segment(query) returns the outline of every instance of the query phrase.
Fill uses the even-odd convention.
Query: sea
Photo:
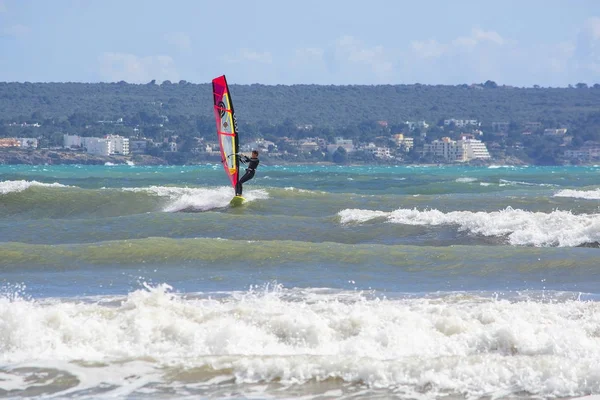
[[[263,162],[254,179],[244,185],[245,205],[229,207],[234,192],[220,163],[188,166],[84,165],[0,165],[0,398],[29,399],[431,399],[600,399],[600,166],[395,166],[281,165]]]

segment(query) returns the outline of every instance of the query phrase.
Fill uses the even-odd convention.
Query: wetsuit
[[[249,164],[246,169],[246,173],[238,181],[236,188],[236,196],[242,196],[242,189],[243,191],[242,184],[248,181],[254,177],[255,171],[259,164],[259,158],[249,158],[246,156],[242,156],[242,161]]]

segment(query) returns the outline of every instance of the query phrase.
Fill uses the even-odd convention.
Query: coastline
[[[69,151],[52,150],[48,149],[38,150],[0,149],[0,165],[17,165],[21,164],[30,165],[72,165],[76,164],[83,165],[127,164],[144,165],[158,165],[169,164],[162,158],[147,155],[119,156],[120,155],[108,156],[92,155],[84,153]]]
[[[144,154],[103,156],[59,149],[26,150],[22,149],[0,149],[0,165],[108,165],[123,165],[130,164],[142,166],[169,165],[195,165],[210,162],[219,163],[218,157],[199,159],[184,163],[172,163],[165,157],[158,157]],[[495,165],[518,166],[524,166],[529,164],[515,157],[496,159],[487,161],[477,160],[461,165],[470,166],[490,166]],[[289,161],[282,159],[270,159],[264,156],[263,160],[271,164],[290,165],[339,165],[332,162],[322,161]],[[428,166],[451,165],[456,164],[435,163],[431,164],[392,162],[382,161],[374,164],[381,165],[409,165]],[[368,164],[359,162],[351,162],[347,164],[338,164],[348,166]],[[598,163],[589,163],[593,165]]]

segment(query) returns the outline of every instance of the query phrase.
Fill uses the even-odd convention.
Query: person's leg
[[[238,182],[240,184],[244,183],[253,178],[254,174],[254,171],[247,171],[243,176]]]
[[[254,175],[254,171],[249,171],[247,170],[245,174],[239,179],[237,184],[236,185],[236,195],[238,196],[242,196],[242,193],[243,189],[242,184],[251,179]]]

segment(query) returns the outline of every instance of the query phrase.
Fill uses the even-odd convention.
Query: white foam
[[[455,181],[458,183],[469,183],[476,182],[477,180],[477,178],[467,177],[460,177],[462,178],[457,178]]]
[[[388,212],[373,210],[351,209],[345,209],[338,213],[341,219],[341,223],[345,224],[353,222],[363,223],[373,219],[380,218],[385,218],[389,217],[390,213]]]
[[[488,166],[488,169],[503,169],[501,168],[508,169],[517,169],[526,168],[529,166],[525,165],[520,166],[506,165],[492,165]]]
[[[236,383],[262,384],[272,382],[285,386],[332,379],[413,395],[427,388],[427,396],[433,398],[453,393],[469,398],[490,397],[527,392],[540,397],[571,397],[600,392],[600,303],[575,301],[512,301],[461,295],[406,299],[367,298],[356,292],[292,291],[281,289],[232,294],[217,298],[173,295],[167,285],[134,292],[113,304],[51,301],[0,300],[0,362],[3,372],[0,388],[23,389],[28,382],[11,376],[17,368],[53,368],[66,371],[78,378],[79,385],[60,394],[107,385],[115,386],[108,395],[125,395],[144,387],[149,382],[171,385],[169,368],[204,369],[216,371],[200,383],[217,386],[228,378]]]
[[[25,190],[33,186],[44,187],[57,188],[61,188],[70,187],[67,185],[63,185],[55,182],[50,184],[38,182],[39,181],[31,181],[20,180],[16,181],[4,181],[0,182],[0,194],[6,194],[14,192],[20,192]]]
[[[363,223],[376,218],[384,218],[386,222],[410,225],[432,226],[441,225],[457,225],[459,231],[467,231],[473,234],[488,236],[506,237],[509,243],[513,245],[554,246],[564,246],[568,247],[581,245],[587,243],[600,242],[600,214],[584,214],[576,215],[568,211],[561,211],[557,210],[550,213],[532,212],[508,207],[503,210],[491,212],[456,211],[445,213],[435,209],[421,211],[416,209],[400,209],[390,212],[355,209],[349,209],[343,210],[338,213],[343,224],[352,222]]]
[[[558,191],[553,197],[563,197],[578,198],[594,200],[600,200],[600,188],[597,189],[585,191],[581,190],[566,189]]]
[[[320,194],[327,194],[326,192],[322,191],[317,191],[305,189],[298,188],[290,186],[291,187],[285,187],[284,190],[286,191],[290,191],[300,193]]]
[[[499,179],[499,186],[531,186],[550,187],[554,187],[559,186],[555,184],[537,183],[533,183],[521,181],[512,181],[503,179]]]
[[[166,197],[170,200],[163,210],[166,212],[175,212],[188,209],[203,211],[220,208],[227,207],[233,196],[232,187],[202,188],[174,187],[155,186],[141,188],[123,188],[124,191],[144,192],[161,197]],[[247,202],[269,198],[268,193],[262,189],[248,190],[243,194]]]

